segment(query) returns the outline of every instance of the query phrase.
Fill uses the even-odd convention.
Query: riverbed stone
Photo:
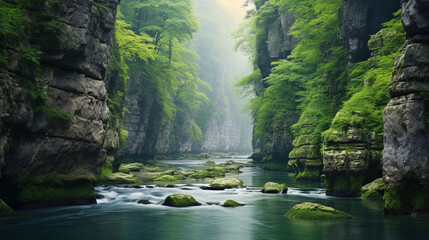
[[[224,207],[235,207],[244,206],[244,204],[237,202],[233,200],[227,200],[221,205]]]
[[[379,178],[375,180],[374,181],[369,183],[365,185],[361,188],[361,193],[362,197],[366,192],[372,191],[375,191],[379,193],[381,195],[385,194],[384,193],[385,188],[385,184],[382,178]]]
[[[285,183],[281,184],[273,182],[266,182],[262,190],[263,193],[287,193],[288,189]]]
[[[291,218],[303,219],[308,220],[341,220],[354,218],[352,216],[344,212],[334,209],[335,208],[325,206],[320,204],[308,202],[304,202],[296,205],[284,215]]]
[[[133,172],[137,172],[142,171],[140,170],[144,168],[144,164],[140,163],[130,163],[126,164],[121,164],[119,168],[119,171],[125,173]]]
[[[126,174],[121,172],[117,172],[106,176],[105,179],[106,182],[110,184],[137,184],[141,183],[140,179],[139,179],[132,174]]]
[[[165,200],[163,204],[163,205],[173,207],[185,207],[198,206],[202,205],[202,204],[195,200],[192,196],[184,194],[172,194],[174,195],[169,195]]]
[[[223,190],[229,188],[235,188],[243,186],[243,181],[239,180],[235,178],[228,177],[226,178],[220,178],[216,179],[210,184],[210,188],[213,190]]]

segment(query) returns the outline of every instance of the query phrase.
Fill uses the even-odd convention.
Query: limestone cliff
[[[429,56],[429,0],[402,0],[402,20],[408,41],[401,54],[396,61],[395,70],[389,85],[391,100],[383,112],[384,122],[384,143],[383,166],[383,176],[387,187],[384,196],[386,213],[411,213],[420,214],[429,212],[429,125],[428,121],[429,111]]]
[[[370,57],[370,51],[367,45],[370,35],[374,34],[380,30],[381,24],[391,19],[393,13],[397,11],[400,7],[400,0],[344,0],[340,10],[339,16],[340,20],[342,36],[344,40],[344,43],[349,54],[349,61],[354,63],[366,60]]]
[[[0,140],[1,196],[5,201],[14,206],[46,206],[95,203],[93,183],[99,174],[106,157],[103,145],[105,134],[105,125],[109,116],[109,110],[106,101],[106,89],[105,74],[112,51],[115,15],[119,0],[102,0],[92,1],[60,0],[57,8],[40,1],[45,11],[50,12],[60,25],[59,44],[41,47],[43,54],[40,60],[41,72],[38,83],[43,86],[41,95],[46,96],[46,105],[44,110],[37,109],[38,105],[32,99],[33,90],[25,84],[34,80],[26,78],[20,68],[21,60],[14,55],[15,49],[9,49],[11,57],[7,68],[1,70],[0,89],[3,98],[0,104],[0,114],[1,136]],[[35,39],[44,36],[34,35]],[[15,5],[18,1],[12,1]]]
[[[266,78],[270,74],[272,66],[272,62],[287,58],[290,54],[298,40],[290,34],[290,29],[295,21],[293,15],[287,9],[281,10],[269,2],[260,6],[256,4],[257,9],[261,8],[259,12],[261,12],[257,22],[258,28],[263,29],[257,37],[257,44],[256,42],[257,54],[256,63],[261,73],[262,79]],[[293,134],[290,127],[298,120],[298,111],[294,108],[286,110],[286,117],[273,119],[271,126],[267,130],[263,137],[259,137],[254,134],[253,139],[253,149],[254,155],[251,157],[256,160],[264,159],[265,168],[272,169],[286,169],[289,157],[289,153],[292,149]],[[255,92],[258,95],[262,93],[261,89],[269,87],[263,79],[261,86],[254,86]]]

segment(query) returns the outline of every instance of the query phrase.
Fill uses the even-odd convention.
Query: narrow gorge
[[[360,238],[420,239],[427,234],[429,207],[429,0],[78,0],[0,0],[0,239],[57,239],[64,232],[74,233],[64,239],[75,239],[81,230],[85,239],[137,239],[144,235],[152,239],[281,239],[288,233],[292,239],[348,239],[353,231]],[[332,212],[345,218],[331,225],[331,218],[322,214],[326,224],[319,224],[316,216],[304,211]],[[305,220],[296,221],[301,210]]]

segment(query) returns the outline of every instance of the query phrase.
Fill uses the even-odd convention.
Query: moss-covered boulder
[[[364,199],[381,199],[384,194],[385,188],[385,184],[382,178],[378,178],[372,182],[365,185],[361,188],[361,197]]]
[[[210,189],[217,190],[223,190],[227,188],[235,188],[243,186],[243,181],[239,180],[235,178],[227,177],[229,178],[219,178],[214,180],[210,185]]]
[[[204,165],[210,166],[215,165],[215,162],[211,160],[209,160],[205,162]]]
[[[163,205],[173,207],[185,207],[198,206],[202,205],[202,204],[195,200],[192,196],[183,194],[172,194],[174,195],[169,195],[165,200],[163,204]]]
[[[287,184],[281,184],[273,182],[266,182],[262,190],[263,193],[287,193],[288,189],[286,185]]]
[[[174,182],[179,180],[174,176],[170,175],[160,175],[162,176],[158,176],[155,178],[151,178],[151,180],[158,182]]]
[[[144,168],[144,164],[140,163],[130,163],[126,164],[121,164],[119,168],[119,172],[126,173],[135,172],[139,172]]]
[[[154,181],[158,181],[169,182],[181,180],[185,179],[185,177],[183,173],[179,171],[175,170],[167,170],[167,171],[151,177],[149,179]]]
[[[108,175],[104,178],[104,182],[111,184],[140,184],[141,182],[141,180],[136,177],[132,174],[126,174],[121,172],[118,172]]]
[[[6,203],[2,202],[4,201],[0,199],[0,217],[12,216],[16,215],[15,211],[9,207]]]
[[[244,204],[239,203],[233,200],[227,200],[221,205],[224,207],[235,207],[244,206]]]
[[[330,207],[325,206],[320,204],[308,202],[304,202],[296,205],[284,215],[291,218],[303,219],[308,220],[338,220],[349,219],[354,218],[348,214]]]
[[[365,192],[361,195],[362,200],[363,199],[381,199],[384,197],[377,191],[373,190],[370,190]]]

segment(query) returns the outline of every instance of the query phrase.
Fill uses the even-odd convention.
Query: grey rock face
[[[370,52],[367,45],[370,35],[374,34],[381,29],[381,24],[391,19],[393,13],[400,9],[400,0],[344,0],[339,15],[342,34],[346,48],[349,53],[349,62],[357,62],[365,60],[370,57]]]
[[[385,212],[390,213],[404,213],[415,212],[419,213],[429,211],[428,197],[429,189],[429,124],[428,120],[429,112],[429,74],[428,70],[429,62],[429,15],[429,0],[402,0],[403,22],[408,41],[401,55],[396,59],[394,72],[389,85],[391,100],[383,112],[384,130],[383,177],[387,187],[385,194]]]
[[[46,83],[45,92],[48,104],[50,108],[69,114],[69,119],[55,119],[55,111],[53,117],[46,113],[36,111],[31,103],[29,93],[21,84],[25,80],[20,75],[13,61],[9,68],[0,77],[0,91],[2,98],[0,102],[0,127],[1,131],[0,144],[0,166],[2,173],[2,181],[14,182],[17,176],[26,176],[30,179],[45,176],[55,177],[60,182],[80,181],[92,183],[100,173],[106,154],[103,145],[105,134],[105,124],[109,116],[109,110],[106,103],[106,89],[104,78],[113,43],[114,26],[116,11],[119,0],[105,0],[96,2],[106,7],[97,7],[92,0],[85,1],[69,0],[60,0],[60,7],[56,15],[57,20],[62,24],[60,36],[60,44],[42,49],[44,53],[41,62],[43,72],[42,77]],[[94,201],[86,196],[81,199],[61,199],[65,204],[86,203]],[[52,206],[63,204],[51,202]],[[33,204],[30,199],[26,204]]]
[[[124,128],[130,133],[127,139],[126,154],[133,157],[150,158],[154,157],[158,148],[168,147],[168,141],[165,143],[157,139],[168,139],[169,131],[167,126],[161,126],[161,107],[156,102],[156,92],[147,92],[143,86],[144,80],[136,74],[130,74],[131,77],[127,83],[129,91],[128,94],[128,100],[126,103],[126,108],[130,111],[124,115]],[[161,131],[161,127],[165,127],[163,132]],[[165,137],[158,137],[164,133]]]

